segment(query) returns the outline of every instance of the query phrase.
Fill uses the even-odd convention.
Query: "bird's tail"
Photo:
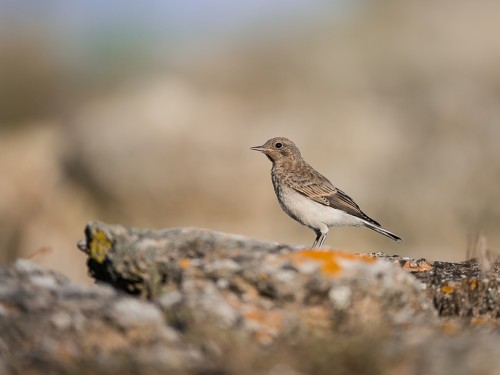
[[[388,237],[398,242],[401,242],[402,240],[401,238],[389,231],[379,226],[377,226],[369,222],[364,222],[365,226],[371,229]]]

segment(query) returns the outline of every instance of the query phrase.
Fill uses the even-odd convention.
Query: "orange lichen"
[[[254,339],[260,344],[266,346],[273,342],[275,334],[281,330],[283,325],[285,315],[283,311],[279,310],[268,310],[257,307],[250,307],[246,309],[245,308],[242,314],[245,320],[250,321],[255,328],[254,333]]]
[[[256,307],[251,307],[246,309],[243,313],[244,319],[252,320],[262,325],[269,326],[273,328],[277,328],[282,325],[283,319],[283,312],[278,310],[267,310]]]
[[[478,283],[479,284],[477,279],[473,279],[469,280],[469,282],[470,290],[473,291],[478,287]]]
[[[263,319],[263,311],[256,308],[250,308],[243,313],[244,318],[250,320],[262,321]]]
[[[456,322],[452,321],[447,321],[442,324],[441,329],[444,334],[452,335],[456,333],[459,329],[460,328],[458,324]]]
[[[283,324],[284,316],[284,312],[279,310],[266,310],[261,308],[255,307],[251,307],[245,310],[242,315],[246,319],[254,322],[266,328],[274,330],[279,330]]]
[[[448,285],[444,285],[441,289],[442,292],[446,294],[450,294],[454,292],[454,288]]]
[[[477,317],[472,317],[470,321],[471,325],[476,326],[483,326],[490,321],[481,316],[475,316]]]
[[[179,260],[179,264],[182,269],[184,270],[190,267],[191,263],[192,263],[191,259],[187,258],[183,258]]]
[[[272,344],[274,340],[274,339],[273,335],[268,332],[260,330],[260,331],[255,332],[254,337],[255,341],[263,346],[268,346]]]
[[[409,261],[404,264],[403,267],[404,270],[408,270],[414,272],[423,272],[432,270],[432,265],[425,261],[416,262],[414,261]]]
[[[350,261],[353,262],[358,261],[366,263],[374,263],[377,261],[373,257],[362,255],[353,254],[335,250],[301,250],[296,252],[284,255],[285,258],[290,260],[295,264],[299,265],[310,260],[319,263],[321,266],[321,271],[326,274],[331,276],[335,275],[342,270],[342,262]]]
[[[300,309],[300,319],[305,322],[308,327],[315,328],[322,330],[327,330],[331,328],[331,312],[323,305],[317,305],[313,306],[305,306]]]

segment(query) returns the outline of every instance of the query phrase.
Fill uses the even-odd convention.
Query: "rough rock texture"
[[[13,267],[0,269],[0,374],[9,370],[13,373],[27,374],[36,373],[42,374],[63,372],[82,373],[93,368],[111,373],[115,367],[141,368],[145,371],[176,370],[198,365],[201,359],[199,351],[190,348],[175,330],[164,323],[164,318],[160,309],[154,305],[126,295],[108,286],[81,286],[73,283],[60,274],[41,268],[28,261],[20,260]]]
[[[99,283],[94,286],[80,286],[55,273],[23,260],[0,271],[0,373],[76,373],[285,374],[371,373],[458,374],[494,374],[500,366],[499,293],[499,264],[493,264],[487,272],[472,261],[454,264],[389,256],[379,253],[356,255],[336,251],[300,249],[194,228],[179,228],[154,231],[93,222],[86,227],[86,237],[78,246],[88,257],[89,272]]]
[[[389,256],[379,253],[371,254],[380,259],[387,259],[395,262],[415,276],[425,287],[428,298],[434,305],[441,317],[457,317],[466,318],[474,322],[484,322],[488,320],[495,324],[500,316],[500,259],[484,267],[475,259],[459,263],[442,262],[423,259],[415,260],[407,257]]]
[[[169,314],[173,311],[187,311],[190,318],[199,321],[209,320],[225,328],[241,327],[263,343],[270,343],[281,333],[299,329],[359,328],[362,324],[400,326],[421,319],[432,321],[435,312],[426,298],[419,283],[410,275],[399,268],[370,256],[358,256],[341,252],[328,251],[300,250],[195,228],[170,229],[155,231],[108,225],[96,222],[87,227],[86,240],[80,243],[81,249],[89,255],[88,264],[91,273],[98,280],[107,282],[124,291],[140,294],[158,302]]]

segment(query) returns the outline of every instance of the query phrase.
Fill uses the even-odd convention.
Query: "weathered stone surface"
[[[418,321],[435,322],[435,312],[416,279],[395,265],[369,257],[328,250],[320,251],[290,248],[196,228],[187,228],[152,231],[93,222],[87,226],[86,240],[80,243],[80,248],[89,255],[88,266],[95,278],[132,293],[140,293],[154,300],[158,299],[166,314],[181,319],[177,311],[185,311],[187,316],[196,322],[211,322],[221,328],[239,329],[264,344],[270,344],[282,334],[295,330],[320,332],[325,329],[358,330],[365,326],[396,326]]]
[[[86,237],[78,246],[88,257],[89,271],[98,282],[96,286],[80,286],[55,273],[23,260],[0,271],[0,373],[78,373],[269,374],[354,374],[358,373],[495,374],[500,364],[500,331],[498,327],[498,263],[486,272],[473,262],[447,263],[411,259],[381,254],[355,255],[336,251],[299,249],[196,228],[179,228],[154,231],[93,222],[86,227]]]
[[[385,259],[393,261],[412,274],[424,285],[428,298],[432,301],[440,316],[445,317],[459,317],[468,319],[474,322],[482,322],[489,320],[495,324],[500,316],[500,261],[492,262],[487,268],[482,266],[475,258],[464,262],[454,263],[428,260],[424,259],[415,260],[407,257],[389,256],[380,254],[371,254],[380,259]]]
[[[128,296],[108,286],[81,286],[73,283],[60,274],[41,268],[28,261],[19,260],[10,268],[0,268],[0,361],[6,373],[32,374],[63,373],[84,373],[94,368],[98,371],[139,367],[146,371],[174,371],[196,366],[202,361],[200,352],[188,346],[176,330],[165,324],[161,310],[152,303]]]

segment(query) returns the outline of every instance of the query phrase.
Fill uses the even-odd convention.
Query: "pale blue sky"
[[[3,24],[21,23],[25,25],[47,25],[67,34],[68,38],[79,37],[83,34],[92,33],[99,29],[130,28],[156,37],[179,38],[187,38],[210,34],[217,36],[229,33],[247,32],[252,29],[270,25],[274,22],[285,22],[290,19],[298,22],[322,17],[326,15],[332,18],[337,15],[341,17],[354,4],[359,4],[362,0],[353,1],[341,0],[254,0],[250,1],[216,0],[205,1],[199,0],[180,0],[172,1],[150,0],[141,1],[129,0],[96,0],[78,1],[58,0],[30,1],[0,0],[0,19]]]

